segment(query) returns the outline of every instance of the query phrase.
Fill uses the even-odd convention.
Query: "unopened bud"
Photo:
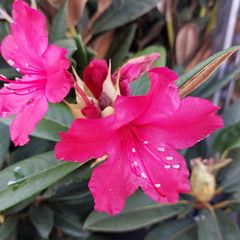
[[[202,202],[206,202],[210,201],[213,197],[215,193],[215,190],[216,184],[214,175],[210,172],[210,168],[202,162],[200,158],[199,158],[192,160],[192,162],[191,162],[193,166],[192,172],[190,180],[191,186],[191,194],[195,197]]]
[[[176,59],[178,64],[185,64],[194,53],[198,45],[198,30],[196,25],[194,24],[188,24],[181,28],[176,38]]]

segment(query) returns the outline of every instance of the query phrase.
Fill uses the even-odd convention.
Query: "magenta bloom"
[[[173,203],[177,201],[179,193],[185,193],[189,192],[188,170],[184,159],[176,150],[190,147],[223,125],[222,118],[216,115],[217,107],[207,100],[191,97],[180,100],[175,82],[177,78],[176,74],[167,68],[155,68],[150,71],[151,88],[146,96],[118,96],[114,105],[115,113],[104,118],[96,119],[76,119],[67,133],[61,133],[61,142],[57,143],[55,150],[56,158],[68,161],[86,162],[91,159],[100,157],[107,153],[108,159],[99,166],[94,169],[89,185],[95,201],[95,210],[104,211],[110,214],[118,214],[123,208],[126,200],[139,186],[150,197],[159,203]]]
[[[1,75],[0,80],[4,81],[8,83],[0,91],[0,117],[7,117],[13,114],[17,115],[11,125],[10,129],[12,141],[17,145],[24,145],[29,139],[28,135],[32,132],[35,126],[47,111],[48,106],[48,102],[56,103],[62,101],[69,91],[73,83],[71,75],[67,70],[71,64],[64,55],[68,52],[64,49],[54,45],[48,45],[48,34],[46,28],[46,21],[44,15],[40,12],[29,7],[28,4],[21,0],[13,2],[13,10],[12,12],[14,21],[11,26],[11,34],[4,39],[1,45],[1,53],[5,60],[20,73],[24,75],[21,79],[16,79],[16,81],[9,80]]]
[[[112,76],[112,80],[115,84],[119,73],[119,78],[121,95],[129,95],[130,92],[129,87],[129,83],[130,83],[138,78],[145,72],[151,69],[155,61],[159,58],[159,54],[155,53],[135,58],[131,59],[125,64],[114,72]],[[90,90],[97,99],[101,96],[103,85],[108,73],[108,66],[106,60],[102,60],[94,59],[90,63],[85,69],[83,75],[83,79],[85,83]]]

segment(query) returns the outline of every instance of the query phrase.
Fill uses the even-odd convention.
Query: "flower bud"
[[[195,197],[202,202],[206,202],[210,201],[213,197],[215,193],[215,188],[216,184],[214,175],[210,172],[210,168],[202,162],[200,158],[196,158],[198,159],[195,159],[191,162],[193,166],[190,180],[191,188],[191,194]]]

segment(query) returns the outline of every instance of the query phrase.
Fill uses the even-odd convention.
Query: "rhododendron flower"
[[[95,168],[89,183],[89,187],[94,197],[95,209],[99,211],[104,211],[110,214],[117,214],[123,209],[126,199],[140,187],[151,198],[160,203],[176,203],[179,193],[185,193],[189,192],[188,170],[184,159],[176,150],[190,147],[223,125],[222,120],[216,113],[218,108],[208,101],[200,98],[188,97],[182,100],[179,98],[178,91],[175,81],[177,77],[175,73],[166,68],[156,68],[149,71],[149,77],[151,81],[151,88],[145,96],[118,96],[114,105],[114,113],[103,118],[95,119],[76,119],[67,133],[61,133],[61,142],[57,143],[55,150],[56,157],[61,160],[85,162],[91,159],[101,157],[106,154],[108,158],[100,165]]]
[[[158,53],[151,54],[131,59],[127,62],[121,67],[116,70],[112,75],[112,80],[114,84],[119,76],[120,89],[121,95],[130,95],[129,84],[130,83],[138,78],[145,72],[151,69],[155,61],[160,57]],[[85,69],[83,73],[83,80],[87,86],[98,100],[101,95],[103,90],[103,84],[108,74],[108,66],[106,60],[102,60],[94,59],[90,63]]]
[[[20,73],[24,75],[21,79],[16,79],[16,81],[10,80],[1,75],[0,80],[6,81],[5,87],[0,90],[0,111],[1,117],[7,117],[13,114],[17,115],[10,126],[11,137],[15,145],[24,145],[29,139],[28,135],[32,132],[35,126],[47,111],[48,106],[48,102],[56,103],[62,101],[69,91],[72,84],[72,79],[71,75],[67,70],[69,67],[70,63],[65,56],[68,51],[55,45],[48,45],[48,36],[46,28],[46,21],[44,15],[40,12],[29,7],[28,4],[21,0],[13,2],[13,22],[11,25],[11,34],[4,39],[1,45],[1,53],[5,60]]]

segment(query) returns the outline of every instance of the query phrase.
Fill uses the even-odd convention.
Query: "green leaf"
[[[47,206],[43,205],[41,206],[32,205],[28,212],[31,221],[37,230],[39,234],[42,238],[47,239],[49,236],[50,232],[51,232],[54,225],[54,214],[52,209]]]
[[[65,2],[58,11],[54,18],[53,19],[49,33],[49,42],[52,43],[62,39],[65,39],[67,30],[67,3]]]
[[[204,98],[207,98],[214,94],[216,92],[224,87],[231,81],[240,73],[240,68],[237,68],[236,70],[227,75],[222,78],[219,79],[213,78],[213,80],[204,86],[204,88],[200,91],[201,92],[197,95],[202,97]]]
[[[232,158],[232,162],[222,170],[218,176],[218,181],[221,188],[224,192],[240,192],[240,163],[239,150],[235,151],[234,151],[230,157]]]
[[[232,105],[225,109],[222,115],[224,122],[224,126],[225,128],[232,125],[236,124],[240,122],[240,101],[237,101],[232,104]]]
[[[155,61],[154,66],[156,67],[165,66],[166,64],[166,59],[167,55],[166,50],[163,46],[153,45],[151,46],[150,46],[140,51],[135,54],[134,54],[130,57],[133,58],[137,57],[154,53],[158,53],[160,54],[160,58],[159,59]]]
[[[93,27],[93,33],[96,34],[112,29],[122,26],[130,22],[147,13],[155,7],[158,0],[114,0],[108,9],[94,22]]]
[[[68,53],[67,52],[67,57],[70,59],[73,54],[77,49],[76,42],[72,39],[62,39],[57,41],[56,40],[55,44],[66,49],[67,49]]]
[[[9,240],[14,239],[13,236],[15,235],[15,231],[17,226],[17,218],[13,216],[9,216],[1,226],[0,224],[0,239],[3,240]]]
[[[193,220],[189,219],[183,219],[181,220],[173,220],[161,223],[148,233],[145,239],[143,240],[158,240],[162,239],[171,240],[196,240],[197,230],[196,224]]]
[[[207,209],[205,209],[200,211],[199,219],[198,224],[198,239],[201,240],[235,240],[239,238],[239,234],[240,234],[239,230],[237,226],[225,213],[220,210],[215,212]]]
[[[178,79],[177,83],[182,92],[182,96],[184,96],[194,90],[208,79],[220,65],[223,61],[230,57],[233,53],[239,49],[239,46],[235,46],[219,52],[213,55],[207,59],[203,61],[190,70],[189,72],[183,75]]]
[[[87,236],[88,235],[87,233],[83,231],[82,224],[81,224],[79,216],[74,214],[74,213],[69,211],[65,209],[60,209],[56,211],[55,212],[55,222],[56,224],[62,231],[71,236],[82,238]]]
[[[136,80],[134,81],[130,84],[131,90],[131,95],[136,96],[141,95],[139,96],[144,95],[148,92],[148,91],[150,87],[150,80],[147,73],[144,73],[143,75]]]
[[[114,34],[114,38],[112,42],[111,46],[106,56],[106,59],[111,59],[112,66],[112,70],[114,70],[121,65],[122,65],[125,60],[127,56],[132,43],[134,38],[137,26],[134,24],[132,24],[122,28]]]
[[[237,101],[229,107],[225,109],[225,110],[222,115],[224,122],[224,128],[217,133],[215,137],[213,145],[215,149],[221,152],[239,147],[240,145],[240,101]]]
[[[48,140],[55,141],[55,142],[59,141],[59,133],[62,132],[66,132],[71,124],[73,120],[73,117],[69,109],[64,103],[59,103],[61,104],[49,104],[49,107],[47,112],[43,118],[37,125],[31,135],[36,137]],[[12,120],[12,116],[11,118],[1,119],[1,121],[5,124],[10,125]]]
[[[64,103],[54,104],[49,103],[48,111],[47,112],[44,117],[44,119],[57,123],[62,126],[65,127],[69,128],[74,119],[72,114],[68,107]]]
[[[34,195],[40,192],[50,186],[54,183],[73,171],[80,166],[76,163],[70,163],[61,161],[57,161],[54,156],[53,152],[50,152],[38,155],[22,161],[7,168],[0,172],[0,212],[24,200],[29,198]],[[21,176],[17,176],[15,172],[21,172]]]
[[[84,228],[88,230],[94,231],[109,232],[117,232],[130,231],[144,227],[155,223],[160,222],[175,216],[180,213],[186,208],[186,204],[180,203],[175,204],[171,205],[163,205],[155,203],[141,192],[140,191],[135,194],[129,199],[127,201],[125,209],[119,215],[115,216],[110,216],[105,213],[101,213],[94,211],[89,215],[84,224]]]
[[[10,143],[9,135],[9,131],[7,126],[1,123],[0,124],[0,132],[1,136],[0,147],[0,168],[2,164],[4,160],[4,159],[9,147]]]

